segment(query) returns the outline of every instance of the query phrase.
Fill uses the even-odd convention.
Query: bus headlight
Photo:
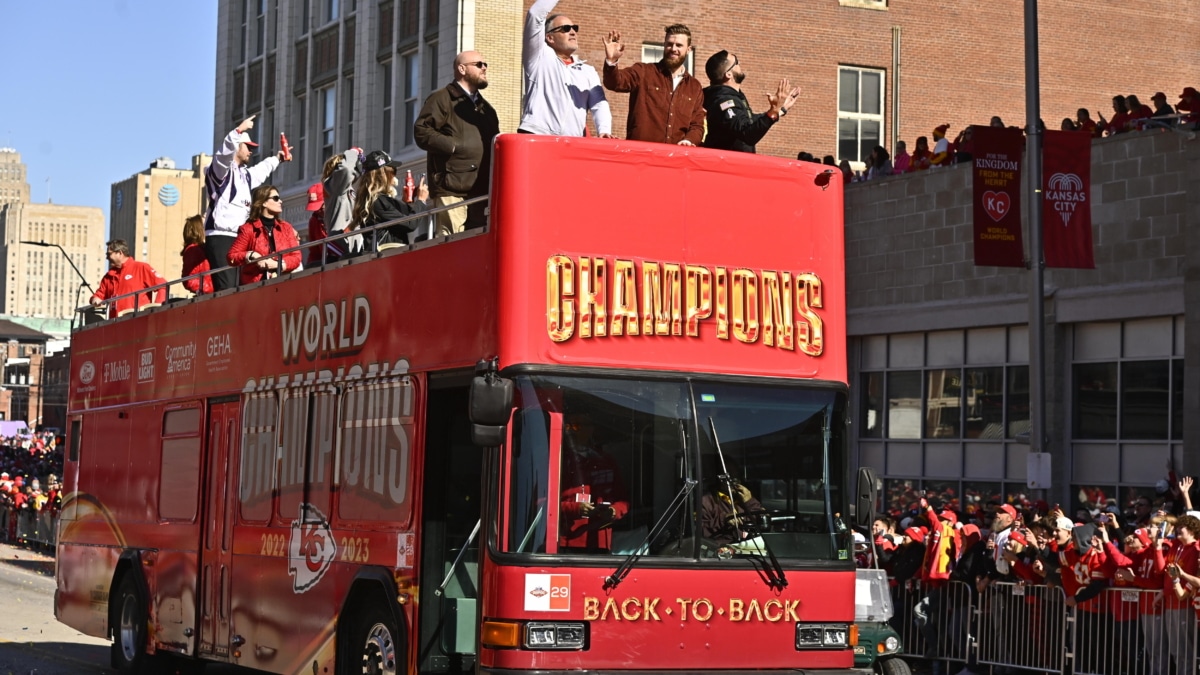
[[[845,649],[851,646],[850,627],[846,624],[797,624],[795,645],[797,650],[816,649]]]
[[[885,654],[890,654],[899,651],[900,647],[900,640],[895,636],[889,636],[884,640],[883,646],[885,649]]]
[[[525,628],[524,648],[534,650],[582,650],[585,644],[586,632],[585,624],[581,623],[537,622],[529,622]]]

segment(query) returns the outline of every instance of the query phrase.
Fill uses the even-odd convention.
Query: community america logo
[[[291,523],[288,572],[293,578],[293,589],[295,593],[304,593],[318,584],[337,555],[337,547],[326,517],[313,504],[301,503],[299,507],[299,517]]]

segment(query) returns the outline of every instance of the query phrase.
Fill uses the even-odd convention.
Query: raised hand
[[[785,78],[780,80],[777,90],[773,93],[768,92],[767,95],[769,105],[772,110],[786,112],[796,101],[800,93],[800,87],[790,87],[789,79]]]
[[[624,52],[624,46],[621,40],[621,34],[617,31],[609,31],[608,35],[603,41],[607,62],[616,63]]]
[[[256,115],[252,115],[244,120],[237,126],[236,130],[239,132],[246,132],[254,127],[254,118],[257,116]]]

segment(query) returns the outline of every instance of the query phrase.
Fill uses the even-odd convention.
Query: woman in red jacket
[[[186,219],[183,231],[184,248],[181,252],[182,262],[182,271],[181,276],[186,277],[206,272],[210,270],[204,247],[205,235],[202,215],[196,215]],[[211,276],[204,276],[184,281],[184,286],[193,293],[213,293]]]
[[[273,185],[262,185],[254,191],[248,222],[241,226],[228,254],[229,264],[242,266],[240,280],[243,285],[297,270],[301,265],[302,255],[298,249],[281,256],[272,256],[276,252],[299,247],[298,235],[291,225],[279,217],[283,209],[279,191]]]

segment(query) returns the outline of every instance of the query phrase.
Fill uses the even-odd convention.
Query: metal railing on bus
[[[895,613],[892,627],[900,633],[905,657],[964,664],[975,673],[987,673],[987,667],[1075,675],[1159,675],[1200,673],[1200,622],[1190,600],[1165,609],[1161,590],[1111,586],[1090,601],[1074,608],[1067,604],[1061,587],[1003,582],[990,583],[980,591],[961,582],[951,582],[931,589],[916,581],[893,586]]]
[[[96,306],[88,305],[76,309],[77,322],[72,329],[98,322],[110,317],[110,306],[122,304],[128,299],[132,299],[132,306],[121,310],[116,318],[138,314],[164,305],[153,300],[161,289],[166,305],[213,294],[198,293],[186,296],[170,297],[173,287],[185,287],[188,281],[195,281],[203,288],[204,278],[228,270],[238,270],[237,282],[234,289],[223,289],[219,294],[239,288],[261,285],[309,269],[324,269],[329,265],[350,260],[371,259],[397,249],[415,249],[438,244],[475,232],[486,230],[486,226],[446,235],[437,235],[437,214],[488,202],[491,195],[483,195],[452,204],[430,208],[420,212],[367,227],[344,231],[265,255],[262,259],[281,259],[287,255],[299,251],[302,256],[302,267],[283,274],[246,284],[241,283],[240,270],[245,265],[230,265],[179,278],[134,292],[107,298]],[[380,244],[380,232],[395,226],[424,220],[420,228],[414,227],[411,233],[420,237],[410,244],[389,243]],[[312,268],[303,263],[304,253],[315,247],[320,247],[319,263]],[[363,246],[361,250],[350,253],[348,240],[362,236]],[[334,259],[328,254],[331,243],[348,253]]]

